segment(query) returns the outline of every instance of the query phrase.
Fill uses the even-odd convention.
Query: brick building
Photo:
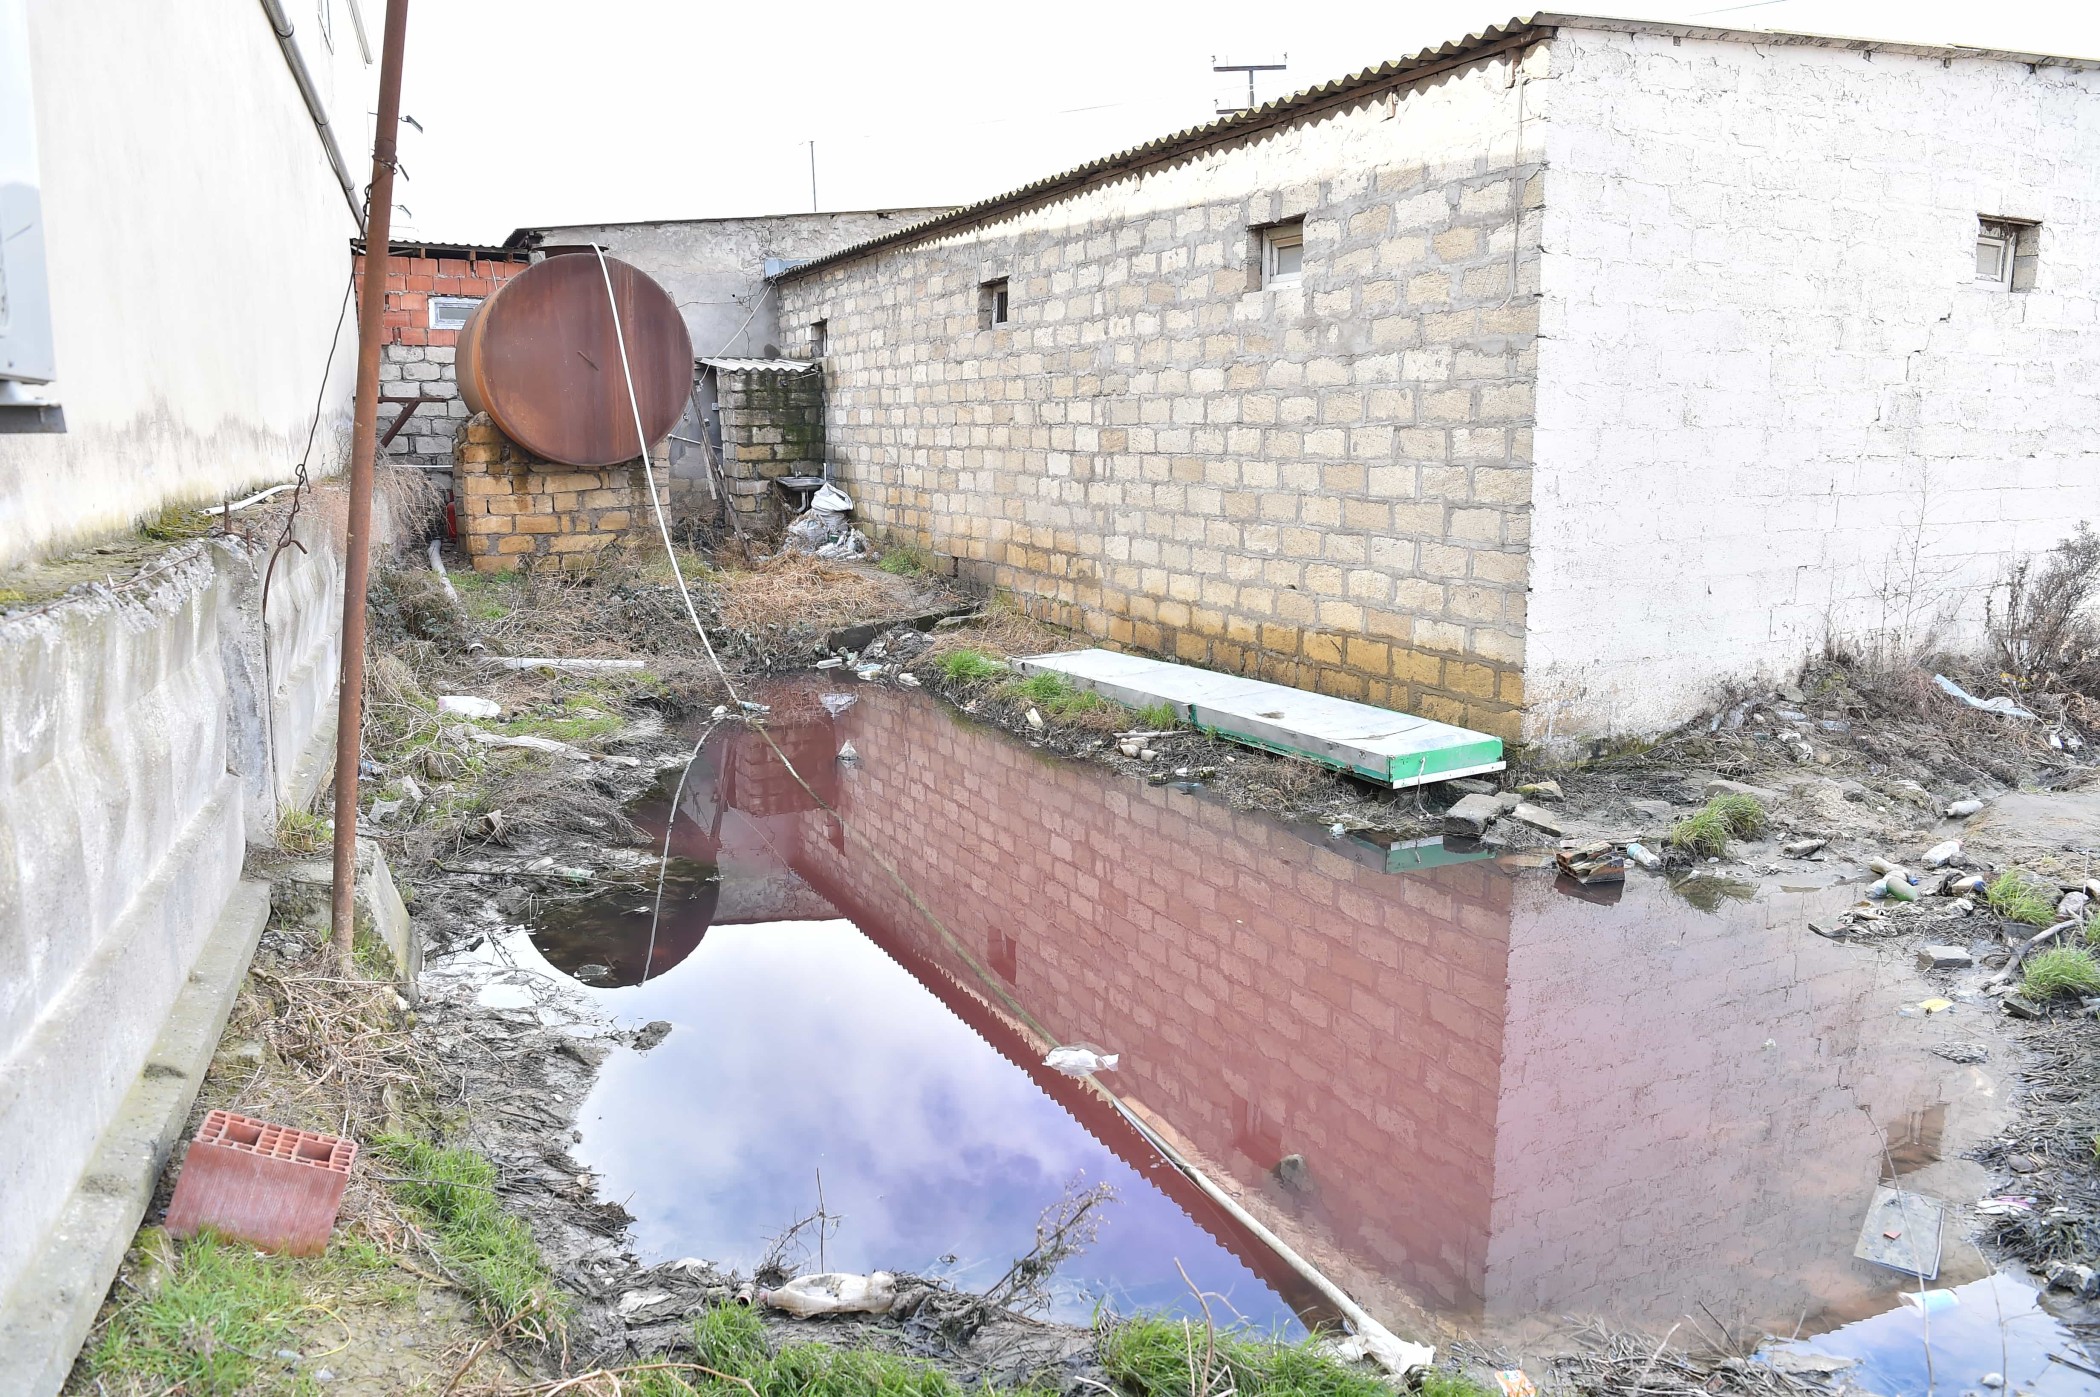
[[[1990,587],[2017,552],[2045,549],[2100,511],[2100,224],[2090,172],[2100,161],[2100,64],[2046,56],[1540,14],[1129,150],[785,271],[778,279],[783,350],[824,362],[826,456],[875,529],[916,540],[1055,621],[1115,643],[1532,739],[1653,731],[1700,712],[1721,680],[1784,674],[1826,643],[1889,628],[1897,557],[1927,558],[1938,590],[1896,599],[1897,612],[1945,614],[1947,641],[1976,641]]]
[[[469,413],[458,391],[453,355],[466,317],[495,289],[529,265],[532,254],[524,249],[468,245],[395,242],[390,246],[382,353],[380,427],[392,463],[448,473],[452,469],[455,438]]]

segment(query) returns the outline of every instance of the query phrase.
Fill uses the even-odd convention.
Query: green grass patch
[[[486,573],[469,570],[457,570],[449,574],[462,606],[470,618],[481,621],[500,621],[510,616],[523,599],[524,575],[517,572]]]
[[[208,511],[172,505],[168,505],[139,525],[138,532],[144,538],[158,542],[176,542],[199,538],[209,532],[214,523],[214,515]]]
[[[510,1325],[529,1338],[547,1341],[565,1318],[567,1307],[526,1225],[502,1210],[495,1191],[497,1175],[492,1163],[472,1150],[442,1147],[402,1135],[387,1134],[375,1141],[376,1151],[407,1178],[392,1184],[398,1196],[425,1214],[435,1230],[438,1248],[452,1270],[467,1282],[467,1288],[485,1318],[493,1325]]]
[[[1117,1325],[1103,1332],[1098,1344],[1102,1364],[1120,1388],[1134,1397],[1190,1397],[1191,1393],[1235,1391],[1241,1397],[1393,1397],[1393,1389],[1377,1378],[1318,1353],[1309,1340],[1299,1345],[1224,1335],[1215,1338],[1209,1383],[1201,1381],[1207,1340],[1202,1328],[1177,1320],[1153,1316]],[[1197,1371],[1192,1372],[1190,1357],[1192,1346]]]
[[[276,837],[279,848],[288,853],[304,855],[318,852],[332,843],[332,830],[330,822],[326,818],[306,811],[287,809],[280,816],[276,831]]]
[[[2022,983],[2022,993],[2030,999],[2040,1001],[2070,995],[2089,996],[2100,995],[2100,964],[2088,949],[2060,947],[2044,951],[2031,957],[2026,963]]]
[[[1150,731],[1173,731],[1179,724],[1179,719],[1173,705],[1164,702],[1135,709],[1135,717],[1137,728]]]
[[[2053,888],[2042,886],[2031,876],[2017,869],[2008,869],[1992,881],[1985,890],[1985,898],[1990,908],[2002,918],[2045,928],[2055,922],[2056,899]]]
[[[966,1390],[944,1372],[928,1364],[877,1350],[844,1348],[815,1342],[790,1345],[773,1354],[767,1347],[763,1325],[754,1310],[723,1305],[704,1312],[694,1320],[695,1353],[665,1360],[661,1370],[624,1373],[622,1390],[638,1397],[750,1397],[751,1390],[763,1397],[965,1397]],[[989,1386],[968,1388],[969,1397],[992,1397],[1004,1390]],[[729,1381],[697,1370],[702,1366],[728,1376]]]
[[[578,744],[607,736],[621,729],[624,720],[599,710],[579,699],[571,698],[562,704],[562,713],[517,717],[502,725],[499,730],[507,733],[539,736],[571,744]]]
[[[948,680],[960,682],[976,682],[1004,674],[1007,668],[1003,663],[991,656],[975,649],[962,648],[942,654],[937,663],[940,671]]]
[[[1108,702],[1099,693],[1076,688],[1062,675],[1052,672],[1043,672],[1013,681],[1003,689],[1009,696],[1029,702],[1049,717],[1064,717],[1104,708]]]
[[[1496,1397],[1494,1390],[1460,1373],[1445,1369],[1432,1369],[1422,1374],[1417,1391],[1420,1397]]]
[[[179,1246],[157,1287],[150,1287],[146,1298],[121,1305],[90,1352],[89,1369],[98,1380],[141,1379],[155,1390],[175,1390],[209,1397],[246,1391],[257,1377],[258,1360],[287,1345],[307,1304],[292,1261],[257,1254],[252,1248],[205,1233]]]
[[[1728,793],[1710,799],[1701,809],[1677,823],[1665,838],[1671,846],[1699,857],[1719,857],[1725,854],[1729,838],[1753,836],[1767,828],[1768,816],[1763,806],[1755,797],[1739,793]]]
[[[897,576],[916,576],[925,574],[933,570],[935,559],[931,552],[911,543],[898,543],[887,548],[877,565],[880,570]]]

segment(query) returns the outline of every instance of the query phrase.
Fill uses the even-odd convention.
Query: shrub
[[[2096,962],[2091,952],[2080,948],[2056,948],[2036,954],[2026,962],[2021,991],[2029,998],[2040,1001],[2068,995],[2092,996],[2100,994],[2100,962]]]
[[[1004,673],[1007,667],[996,659],[978,650],[963,648],[943,654],[938,661],[938,669],[948,680],[960,682],[976,682]]]
[[[2008,869],[1992,881],[1985,890],[1985,899],[1993,911],[2003,918],[2040,927],[2050,926],[2055,920],[2056,899],[2052,889],[2045,888],[2028,875],[2018,869]]]

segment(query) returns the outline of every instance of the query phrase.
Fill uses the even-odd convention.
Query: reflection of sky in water
[[[1102,1296],[1120,1311],[1194,1308],[1174,1262],[1261,1327],[1297,1326],[1287,1306],[1230,1253],[1112,1153],[848,922],[715,926],[681,965],[640,987],[605,993],[606,1005],[630,1021],[668,1018],[676,1030],[649,1054],[617,1053],[582,1111],[580,1157],[603,1175],[602,1193],[629,1208],[643,1249],[658,1258],[692,1255],[750,1270],[769,1236],[817,1208],[816,1172],[821,1168],[827,1209],[845,1220],[825,1250],[833,1269],[895,1268],[942,1274],[971,1289],[990,1285],[1033,1243],[1035,1219],[1073,1177],[1117,1187],[1097,1243],[1061,1275],[1056,1318],[1084,1321]]]
[[[1788,1348],[1861,1360],[1846,1376],[1867,1391],[1901,1397],[1908,1394],[1984,1392],[1979,1381],[1989,1373],[2002,1373],[2006,1381],[2000,1391],[2044,1397],[2100,1392],[2100,1380],[2049,1359],[2051,1351],[2084,1362],[2084,1351],[2056,1319],[2037,1306],[2035,1290],[2001,1274],[1946,1290],[1929,1290],[1930,1314],[1924,1314],[1910,1302]],[[1929,1326],[1931,1363],[1928,1373],[1925,1338]]]

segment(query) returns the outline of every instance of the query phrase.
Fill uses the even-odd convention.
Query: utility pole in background
[[[1215,108],[1217,115],[1224,116],[1254,109],[1257,105],[1256,99],[1254,73],[1264,71],[1284,71],[1287,67],[1287,53],[1276,63],[1230,63],[1213,56],[1213,71],[1218,73],[1233,72],[1244,72],[1247,76],[1247,99],[1245,107],[1233,107],[1219,106]]]
[[[378,379],[390,240],[402,68],[408,0],[387,0],[371,183],[367,203],[364,264],[359,292],[359,336],[346,533],[346,571],[341,638],[340,682],[334,789],[334,827],[331,926],[333,947],[340,965],[349,965],[353,939],[362,701],[373,482],[377,441]]]
[[[807,143],[809,147],[810,176],[812,203],[812,213],[819,211],[817,188],[817,180],[815,150],[816,143],[813,138]]]

